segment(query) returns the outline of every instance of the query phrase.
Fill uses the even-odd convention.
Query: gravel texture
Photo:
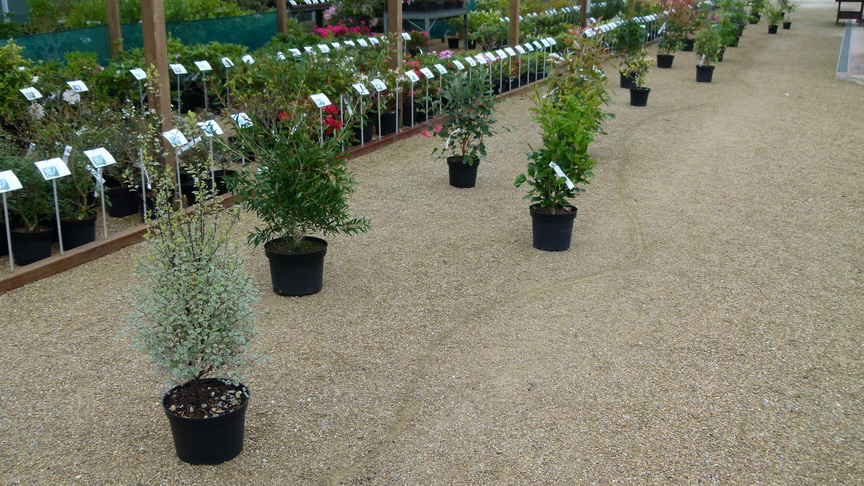
[[[261,249],[240,247],[262,295],[259,348],[270,356],[244,380],[252,392],[244,453],[222,466],[189,466],[177,460],[160,400],[163,389],[150,375],[146,358],[131,350],[127,336],[116,337],[127,308],[122,301],[137,246],[0,296],[4,350],[0,362],[6,376],[0,406],[0,483],[15,484],[565,484],[592,483],[853,484],[864,478],[864,307],[862,269],[864,211],[861,136],[861,85],[832,79],[843,28],[833,26],[834,6],[805,3],[794,15],[793,29],[768,36],[766,23],[748,27],[738,48],[729,48],[711,84],[695,83],[695,54],[679,53],[671,70],[654,69],[647,80],[652,90],[647,108],[629,107],[626,90],[615,88],[609,133],[593,146],[598,176],[580,199],[572,249],[562,254],[532,250],[527,203],[512,182],[525,165],[526,142],[539,142],[526,95],[501,102],[501,123],[513,129],[492,139],[474,190],[448,187],[445,163],[429,156],[437,140],[417,136],[351,162],[360,183],[352,199],[354,214],[370,216],[375,228],[363,236],[330,238],[323,292],[303,298],[282,298],[270,292],[267,264]],[[247,216],[238,231],[238,243],[254,221]]]

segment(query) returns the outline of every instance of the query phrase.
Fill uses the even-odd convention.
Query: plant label
[[[294,0],[289,0],[290,5],[293,6],[298,6],[297,2]]]
[[[9,191],[17,190],[22,188],[20,181],[14,173],[10,170],[0,172],[0,193],[11,192]]]
[[[535,50],[532,44],[529,42],[524,45],[528,52],[532,52]]]
[[[319,93],[310,95],[310,99],[311,98],[318,108],[322,108],[326,106],[333,104],[328,97],[323,93]]]
[[[304,46],[305,53],[306,52],[310,54],[314,54],[314,51],[312,47],[310,46]]]
[[[511,47],[507,47],[503,50],[511,57],[515,56],[517,55],[516,51],[512,48]]]
[[[340,50],[342,49],[342,45],[338,42],[333,42],[331,44],[335,50]]]
[[[351,47],[356,47],[356,45],[353,41],[349,40],[345,40],[347,41],[344,41],[344,44]]]
[[[169,66],[172,70],[175,75],[178,75],[187,74],[187,70],[185,68],[182,64],[170,64]]]
[[[357,39],[357,44],[362,47],[368,47],[369,45],[365,39]]]
[[[66,165],[61,158],[51,158],[53,159],[35,162],[35,164],[45,180],[47,181],[71,175],[71,173]]]
[[[545,40],[548,42],[549,46],[556,45],[556,43],[555,39],[551,37],[547,37]]]
[[[386,90],[387,89],[386,85],[382,80],[378,79],[374,79],[370,82],[376,90],[379,93]]]
[[[369,94],[369,92],[365,85],[361,83],[356,83],[352,85],[353,87],[359,94],[364,96]]]
[[[208,61],[204,60],[202,61],[195,61],[194,63],[199,70],[199,71],[203,72],[212,71],[212,67]]]
[[[500,49],[495,51],[496,56],[501,59],[508,57],[507,52],[502,49]]]
[[[79,80],[73,81],[67,81],[67,85],[69,85],[71,89],[77,93],[87,92],[88,88],[84,82]]]
[[[222,57],[221,60],[222,63],[225,68],[229,68],[234,67],[234,63],[233,62],[230,58],[226,57]]]
[[[64,163],[68,163],[69,156],[71,155],[72,151],[72,147],[68,145],[66,145],[64,149],[64,151],[62,157],[61,157],[64,162]]]
[[[402,34],[401,35],[404,40],[409,41],[411,40],[411,38],[410,34],[406,32],[402,32]]]
[[[465,69],[465,67],[461,62],[457,60],[454,60],[452,61],[457,70],[461,71]]]
[[[544,47],[544,45],[539,41],[533,41],[533,43],[534,47],[538,50],[542,50]]]
[[[420,69],[420,72],[428,79],[432,79],[435,77],[433,71],[432,73],[431,69],[425,67]]]
[[[276,56],[278,60],[286,60],[286,57],[283,52],[279,51],[280,52],[277,52]]]
[[[304,2],[306,5],[310,5],[312,4],[311,0],[304,0]]]
[[[517,45],[516,47],[515,45],[515,50],[520,54],[525,54],[526,52],[526,51],[521,45]]]
[[[184,145],[176,150],[178,155],[183,153],[188,150],[192,148],[200,142],[202,141],[202,137],[195,137],[188,143]]]
[[[447,73],[447,71],[445,67],[441,64],[439,63],[434,65],[434,67],[438,70],[439,74],[443,75]]]
[[[135,69],[130,69],[129,71],[133,76],[136,80],[141,81],[146,79],[147,77],[146,73],[143,69],[139,68],[133,68]]]
[[[487,58],[482,54],[476,54],[478,55],[473,56],[477,63],[483,64],[487,64],[485,63],[489,62]]]
[[[231,117],[239,128],[248,128],[254,125],[251,119],[244,111],[240,113],[231,115]]]
[[[498,58],[494,52],[490,51],[489,52],[483,53],[481,54],[490,62],[494,62],[498,60]]]
[[[242,57],[241,60],[248,65],[251,65],[255,63],[255,62],[254,58],[250,55],[247,54]]]
[[[476,67],[477,63],[474,57],[468,57],[465,59],[467,63],[468,62],[471,67]]]
[[[379,45],[379,41],[377,38],[373,37],[369,38],[370,45]]]
[[[418,75],[412,70],[410,70],[405,73],[405,76],[412,82],[410,83],[415,83],[419,81],[420,79]]]
[[[187,144],[189,142],[181,131],[175,128],[175,129],[170,130],[162,133],[163,137],[167,139],[172,146],[172,147],[177,148]]]
[[[204,120],[206,121],[196,123],[201,129],[207,137],[212,137],[218,135],[222,135],[223,131],[219,125],[215,120]]]
[[[575,188],[574,184],[558,165],[554,162],[550,162],[548,167],[552,168],[559,177],[560,178],[564,178],[567,186],[571,190]]]
[[[289,51],[295,57],[299,57],[303,54],[302,53],[299,49],[295,48],[290,48]]]
[[[85,150],[84,153],[88,158],[93,166],[98,169],[104,167],[114,164],[116,161],[110,153],[104,148],[101,147],[93,150]]]
[[[328,46],[325,44],[319,44],[317,46],[322,53],[329,53],[330,51],[329,46]]]

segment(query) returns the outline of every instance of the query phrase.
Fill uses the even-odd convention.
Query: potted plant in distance
[[[630,106],[646,106],[650,92],[650,88],[645,87],[646,76],[650,70],[651,63],[653,62],[647,51],[643,49],[640,54],[633,58],[622,73],[633,80],[633,87],[630,88],[631,99]]]
[[[622,61],[619,65],[620,79],[620,88],[629,88],[633,86],[633,80],[624,74],[630,62],[640,55],[647,37],[647,31],[644,25],[643,25],[634,18],[630,17],[616,28],[612,32],[612,40],[614,48],[622,54]]]
[[[791,27],[791,13],[797,9],[797,5],[793,3],[788,0],[778,0],[778,5],[782,13],[783,14],[789,14],[787,15],[781,15],[783,28],[785,30],[789,30]]]
[[[783,16],[783,12],[779,6],[774,3],[769,1],[766,5],[763,11],[768,21],[768,34],[777,34],[778,28]]]
[[[696,32],[694,49],[700,59],[700,63],[696,66],[697,74],[696,78],[697,82],[705,82],[710,83],[713,78],[713,72],[715,67],[711,63],[717,61],[719,57],[721,48],[721,42],[720,37],[716,29],[710,26],[706,26],[701,28]]]
[[[34,163],[36,159],[30,156],[20,156],[7,153],[0,153],[0,171],[11,170],[21,182],[22,188],[7,194],[7,202],[10,214],[11,239],[14,261],[19,266],[27,265],[51,256],[52,242],[53,196],[51,183],[44,180]]]
[[[172,388],[164,395],[162,403],[171,428],[177,455],[183,461],[194,464],[218,464],[234,458],[242,451],[246,411],[250,396],[248,389],[237,380],[251,360],[246,350],[255,334],[253,306],[257,300],[250,275],[244,271],[241,257],[230,242],[230,228],[236,220],[237,210],[225,210],[221,205],[198,204],[183,212],[173,212],[171,191],[163,188],[156,195],[155,218],[145,237],[145,252],[138,258],[136,272],[139,281],[133,285],[129,302],[133,310],[127,318],[134,346],[149,355],[157,372]],[[150,176],[167,180],[158,187],[170,188],[170,171],[148,162]],[[207,174],[201,173],[197,177],[199,194],[208,195],[211,188],[203,182]]]
[[[666,69],[671,68],[674,60],[674,53],[680,50],[683,46],[683,37],[676,32],[672,32],[667,29],[666,34],[658,44],[657,67]]]
[[[323,264],[328,242],[310,234],[316,232],[326,235],[340,233],[352,234],[366,231],[369,227],[369,219],[350,217],[347,199],[355,183],[352,174],[348,171],[342,149],[352,132],[345,127],[324,130],[320,110],[298,90],[293,92],[270,92],[253,94],[243,101],[249,113],[233,117],[234,142],[225,148],[247,155],[245,166],[232,180],[232,188],[243,208],[255,214],[261,221],[248,237],[249,243],[263,247],[269,260],[273,291],[282,296],[302,296],[319,292],[323,285]],[[349,129],[354,119],[348,118]],[[304,85],[300,80],[295,86]],[[354,107],[355,116],[360,112]]]
[[[433,108],[442,110],[448,117],[431,132],[425,129],[424,135],[442,137],[445,141],[445,149],[435,148],[433,154],[451,154],[447,157],[450,185],[455,187],[466,188],[474,187],[476,183],[477,169],[480,159],[486,156],[485,138],[494,135],[493,126],[496,122],[493,116],[495,99],[487,76],[469,76],[462,70],[443,77],[441,91],[432,102]]]
[[[749,15],[749,24],[757,24],[761,18],[761,13],[765,6],[765,0],[751,0],[749,4],[750,8]]]

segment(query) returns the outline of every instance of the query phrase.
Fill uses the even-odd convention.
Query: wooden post
[[[509,30],[509,40],[508,44],[511,46],[515,46],[519,43],[520,23],[519,19],[520,5],[520,0],[510,0],[510,8],[509,15],[510,19]]]
[[[118,0],[105,0],[106,15],[107,19],[108,36],[110,56],[115,59],[118,53],[123,50],[122,41],[122,35]]]
[[[276,0],[277,14],[277,33],[287,34],[287,18],[288,14],[287,11],[286,0]]]
[[[580,26],[584,28],[587,26],[588,13],[588,9],[589,1],[587,0],[580,0]]]
[[[164,9],[164,0],[141,0],[140,4],[142,23],[142,30],[146,70],[155,68],[159,75],[158,95],[148,89],[148,104],[162,119],[162,131],[169,131],[173,126],[172,117],[170,83],[167,56],[167,44]],[[165,158],[165,162],[173,169],[175,163],[174,150],[165,138],[161,137],[163,146],[163,152],[169,154]],[[169,173],[174,174],[174,170]]]
[[[398,70],[402,68],[402,48],[403,40],[401,36],[402,26],[403,21],[402,16],[402,0],[387,0],[388,30],[387,35],[394,41],[390,43],[390,58],[389,67],[393,70]]]

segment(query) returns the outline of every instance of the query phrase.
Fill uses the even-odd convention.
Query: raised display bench
[[[463,17],[463,32],[460,33],[463,39],[467,39],[467,23],[468,8],[458,8],[454,9],[427,11],[403,11],[402,15],[403,21],[407,22],[416,28],[429,33],[438,21],[449,18]],[[384,23],[384,31],[388,33],[388,16],[386,10],[383,15]]]
[[[864,0],[834,0],[838,3],[837,15],[835,23],[836,25],[842,19],[844,20],[848,19],[855,20],[860,24],[864,21]],[[842,3],[850,3],[858,5],[858,10],[842,10]]]

